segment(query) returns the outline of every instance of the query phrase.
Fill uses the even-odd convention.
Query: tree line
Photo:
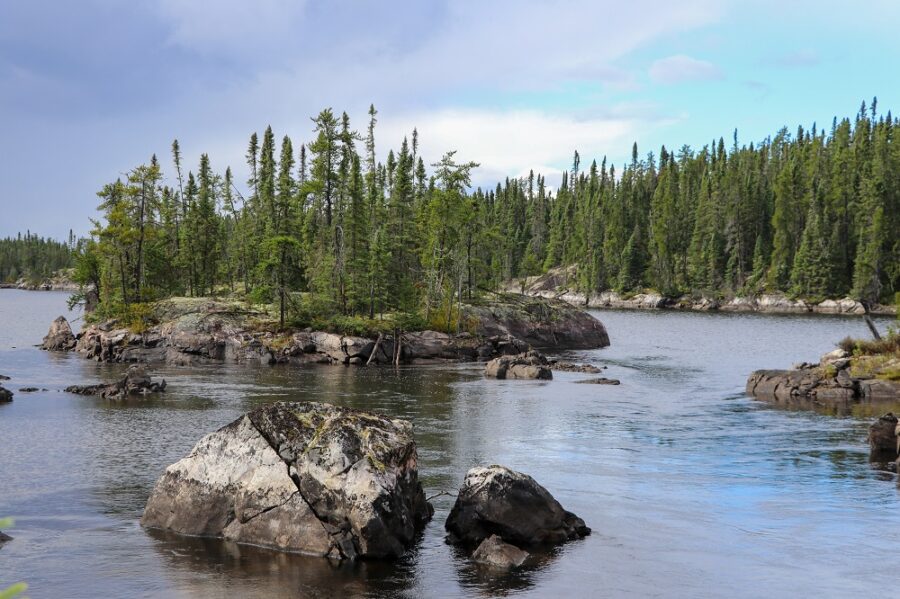
[[[238,291],[255,300],[276,303],[282,324],[299,312],[373,316],[387,312],[414,312],[449,322],[458,303],[557,266],[578,266],[570,286],[584,292],[612,289],[628,293],[651,287],[663,293],[745,294],[778,291],[809,298],[851,295],[872,301],[891,297],[900,283],[900,146],[893,139],[900,123],[890,115],[878,115],[875,100],[851,119],[834,120],[829,131],[799,128],[793,136],[786,128],[757,144],[739,145],[736,131],[729,147],[722,138],[696,151],[687,146],[641,157],[635,143],[630,160],[619,172],[605,158],[583,169],[579,153],[555,190],[540,173],[498,183],[494,189],[470,189],[474,162],[459,161],[453,151],[426,167],[415,130],[382,161],[376,160],[376,110],[372,106],[364,133],[352,130],[348,116],[325,109],[313,119],[313,141],[296,146],[287,134],[278,141],[271,127],[251,136],[246,151],[249,180],[238,186],[230,170],[214,172],[205,153],[194,171],[187,168],[177,140],[172,145],[168,180],[156,155],[99,191],[101,217],[78,252],[78,278],[97,287],[102,304],[112,308],[174,295],[206,295]]]
[[[41,237],[28,231],[24,235],[20,233],[16,236],[0,239],[0,282],[12,283],[24,278],[29,281],[38,282],[49,277],[58,270],[71,267],[73,263],[73,250],[76,244],[75,236],[70,231],[68,243]]]

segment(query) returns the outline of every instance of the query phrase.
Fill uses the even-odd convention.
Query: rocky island
[[[746,392],[756,398],[789,406],[831,408],[843,410],[856,403],[879,403],[900,401],[900,336],[893,334],[881,340],[872,341],[844,340],[839,348],[822,356],[819,362],[814,364],[801,363],[789,370],[759,370],[752,373],[747,381]]]
[[[532,347],[557,350],[599,348],[609,346],[609,337],[602,323],[592,316],[564,302],[551,299],[501,295],[494,301],[462,306],[462,311],[468,330],[450,333],[428,330],[383,332],[366,336],[310,329],[280,331],[266,313],[236,302],[206,298],[174,298],[154,303],[148,324],[137,330],[116,319],[89,324],[76,336],[63,316],[54,321],[42,346],[46,350],[75,352],[84,357],[102,362],[190,364],[214,362],[365,365],[370,364],[409,364],[451,360],[464,361],[487,361],[499,356],[520,354]]]

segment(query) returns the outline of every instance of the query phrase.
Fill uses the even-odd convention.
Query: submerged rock
[[[900,432],[900,425],[898,425],[898,419],[894,414],[889,412],[881,417],[870,426],[868,434],[868,439],[870,447],[870,457],[872,461],[879,462],[887,462],[896,460],[900,451],[900,438],[897,437]]]
[[[528,351],[528,352],[510,356],[502,356],[489,361],[485,368],[485,376],[500,379],[533,379],[548,380],[552,379],[552,372],[546,358],[536,351]]]
[[[19,388],[19,392],[26,393],[30,393],[39,391],[40,389],[36,387],[21,387],[23,388]]]
[[[433,513],[418,479],[416,447],[409,422],[327,404],[279,402],[256,409],[199,441],[188,456],[167,468],[150,496],[141,523],[146,527],[168,529],[182,534],[221,537],[238,542],[340,559],[397,557],[408,549]]]
[[[497,535],[502,541],[520,547],[529,547],[555,545],[587,536],[591,531],[580,518],[564,509],[550,493],[529,476],[501,466],[494,465],[487,467],[477,467],[469,470],[445,525],[450,540],[470,548],[476,547],[493,535]]]
[[[613,379],[602,377],[587,379],[575,381],[575,383],[584,384],[612,385],[619,385],[620,381],[617,379]]]
[[[551,360],[549,364],[552,370],[567,372],[572,372],[590,374],[597,374],[602,372],[603,368],[588,364],[581,364]]]
[[[98,395],[105,399],[121,400],[131,396],[162,392],[167,388],[166,380],[153,381],[143,366],[133,365],[128,368],[125,376],[117,382],[112,384],[78,385],[69,386],[64,391],[82,395]]]
[[[0,547],[1,547],[5,544],[13,540],[13,537],[10,536],[0,531]]]
[[[13,392],[12,392],[1,386],[0,387],[0,403],[7,403],[13,401]]]
[[[60,315],[53,321],[47,334],[43,339],[41,348],[45,350],[62,351],[67,351],[73,349],[76,345],[76,339],[66,318]]]
[[[473,561],[495,568],[504,570],[514,568],[522,565],[529,555],[529,553],[515,546],[505,542],[497,535],[492,535],[483,541],[472,554]]]

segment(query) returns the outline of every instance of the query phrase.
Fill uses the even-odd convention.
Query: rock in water
[[[521,547],[559,544],[588,535],[591,531],[580,518],[562,508],[550,493],[529,476],[501,466],[494,465],[487,467],[477,467],[469,470],[445,526],[451,540],[469,547],[476,547],[492,535],[497,535],[505,542]]]
[[[879,462],[886,462],[895,460],[898,456],[898,449],[900,449],[900,442],[898,442],[898,432],[900,432],[900,424],[898,424],[898,418],[892,413],[887,413],[881,417],[869,427],[868,439],[870,446],[870,457],[872,461]]]
[[[10,536],[0,531],[0,547],[1,547],[8,542],[13,540],[13,537]]]
[[[546,359],[539,353],[535,351],[529,351],[521,354],[500,356],[488,362],[485,368],[485,375],[491,377],[499,379],[533,379],[548,380],[552,379],[552,372]]]
[[[146,527],[167,529],[184,534],[222,537],[239,542],[341,559],[397,557],[406,551],[434,512],[418,480],[416,447],[409,422],[327,404],[281,402],[259,408],[200,440],[188,456],[167,468],[150,496],[141,523]]]
[[[76,344],[76,339],[68,322],[65,317],[59,316],[52,323],[47,335],[44,337],[41,348],[45,350],[66,351],[73,349]]]
[[[13,393],[0,385],[0,403],[5,403],[12,402],[13,398]]]
[[[490,566],[499,569],[509,569],[520,566],[524,563],[529,554],[515,546],[504,542],[498,535],[493,535],[483,541],[473,553],[472,557],[476,562]]]
[[[105,399],[123,400],[130,396],[161,392],[165,391],[167,384],[165,380],[153,381],[142,365],[133,365],[128,368],[125,377],[114,383],[110,384],[80,385],[73,385],[66,388],[66,392],[84,395],[98,395]]]

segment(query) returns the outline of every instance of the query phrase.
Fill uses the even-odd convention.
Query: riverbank
[[[517,293],[531,297],[538,297],[562,300],[576,306],[592,309],[660,309],[693,311],[750,312],[777,314],[801,314],[805,313],[851,315],[862,315],[866,310],[861,303],[851,298],[831,299],[816,302],[790,297],[782,293],[762,294],[755,296],[723,298],[686,295],[671,298],[655,292],[622,294],[611,290],[587,294],[571,290],[570,282],[576,281],[577,269],[553,268],[544,274],[509,283],[506,290],[511,293]],[[875,304],[870,307],[870,313],[878,315],[893,315],[897,313],[897,306]]]
[[[44,340],[43,349],[58,351],[73,351],[86,358],[104,362],[159,362],[185,366],[210,362],[368,365],[373,364],[410,364],[440,361],[487,361],[501,355],[519,354],[532,347],[556,350],[601,348],[609,345],[609,337],[602,323],[592,316],[562,301],[501,294],[491,301],[461,307],[466,330],[452,334],[432,330],[379,332],[376,336],[346,335],[331,331],[309,329],[280,331],[268,315],[238,303],[206,298],[172,298],[154,304],[147,322],[136,328],[114,320],[88,325],[76,336],[64,320],[56,319]]]

